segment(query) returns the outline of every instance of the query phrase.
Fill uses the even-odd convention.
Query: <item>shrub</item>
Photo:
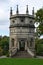
[[[37,47],[37,52],[35,52],[39,55],[43,55],[43,44],[38,44]]]
[[[7,52],[6,56],[9,57],[9,50],[8,53]]]
[[[4,55],[3,54],[3,50],[0,46],[0,56]]]
[[[37,56],[38,55],[43,55],[43,39],[37,39],[36,42],[35,48]]]

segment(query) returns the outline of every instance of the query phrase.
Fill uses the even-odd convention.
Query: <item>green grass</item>
[[[2,58],[4,59],[0,59],[0,65],[43,65],[43,59],[39,59],[31,58],[20,58],[22,59],[18,58]]]

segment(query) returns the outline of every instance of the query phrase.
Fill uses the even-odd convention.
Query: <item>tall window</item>
[[[33,43],[33,38],[31,38],[30,41],[30,47],[32,47]]]
[[[32,32],[32,28],[30,28],[29,30],[30,34]]]
[[[14,39],[12,37],[12,46],[14,46]]]
[[[29,44],[27,40],[27,47],[29,47]]]

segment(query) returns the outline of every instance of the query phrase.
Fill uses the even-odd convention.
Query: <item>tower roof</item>
[[[17,15],[16,13],[14,16],[13,14],[10,18],[10,19],[15,18],[22,18],[20,17],[24,18],[26,17],[29,18],[33,19],[36,18],[32,15],[27,14],[29,15],[26,14],[19,14]]]

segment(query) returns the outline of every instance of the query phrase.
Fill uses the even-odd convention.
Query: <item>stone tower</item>
[[[9,48],[9,52],[10,54],[8,55],[12,56],[16,53],[18,52],[16,51],[22,51],[26,50],[28,53],[33,52],[34,54],[35,48],[34,50],[35,46],[35,32],[34,19],[34,9],[33,7],[32,14],[33,15],[30,15],[28,10],[28,6],[27,4],[26,10],[26,14],[19,14],[18,4],[17,7],[16,13],[17,14],[13,15],[12,9],[11,7],[10,14],[10,25],[9,29],[10,31],[10,35]]]

